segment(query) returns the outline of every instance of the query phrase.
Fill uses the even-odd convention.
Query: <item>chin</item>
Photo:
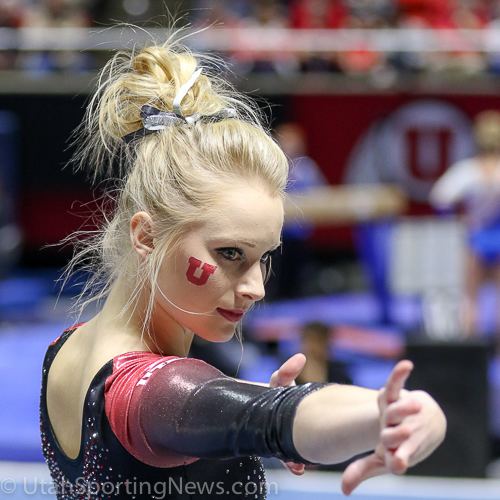
[[[233,328],[222,331],[217,336],[213,336],[215,337],[213,341],[222,343],[223,342],[227,342],[231,340],[234,336],[235,332],[235,328],[233,326]]]
[[[206,331],[198,331],[197,335],[208,341],[212,342],[221,343],[229,341],[232,339],[235,333],[236,329],[235,325],[229,325],[222,328],[221,327],[217,328],[215,327]]]

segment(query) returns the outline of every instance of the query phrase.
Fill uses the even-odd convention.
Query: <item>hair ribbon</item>
[[[162,111],[155,107],[147,104],[142,106],[140,114],[143,124],[142,128],[126,135],[122,139],[124,142],[129,143],[137,139],[166,128],[170,126],[184,123],[193,124],[198,121],[209,122],[215,122],[230,118],[237,118],[236,110],[232,108],[223,108],[216,113],[211,115],[201,115],[197,113],[186,116],[182,114],[181,105],[182,101],[191,88],[202,73],[202,68],[198,68],[193,73],[189,80],[179,88],[174,98],[172,106],[174,111]]]

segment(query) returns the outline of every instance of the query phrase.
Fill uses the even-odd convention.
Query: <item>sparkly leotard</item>
[[[166,357],[147,352],[131,352],[115,357],[104,365],[93,378],[84,401],[80,450],[76,459],[70,459],[59,446],[48,416],[46,401],[47,377],[52,362],[62,345],[77,328],[73,327],[65,332],[50,345],[44,360],[40,409],[41,429],[43,452],[51,473],[57,498],[66,500],[119,498],[146,499],[204,499],[222,497],[228,499],[266,499],[265,474],[259,456],[274,457],[308,464],[296,451],[292,438],[292,428],[296,407],[302,398],[325,384],[312,384],[283,388],[270,388],[236,381],[202,361],[190,358]]]

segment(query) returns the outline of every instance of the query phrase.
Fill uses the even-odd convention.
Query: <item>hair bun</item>
[[[186,51],[179,53],[164,47],[148,47],[134,57],[131,65],[133,70],[128,77],[134,82],[139,94],[144,97],[148,97],[147,103],[152,104],[164,111],[172,111],[174,99],[180,89],[192,76],[198,66],[198,61],[191,53]],[[218,94],[213,90],[209,76],[202,73],[182,101],[182,113],[187,116],[194,114],[210,114],[214,113],[224,106],[224,102]]]
[[[262,115],[251,99],[238,93],[221,76],[226,66],[215,57],[196,55],[173,41],[173,37],[164,45],[148,46],[134,53],[119,52],[106,64],[99,76],[98,87],[87,108],[84,120],[73,136],[76,153],[72,160],[77,168],[91,168],[94,180],[101,172],[110,173],[117,168],[119,176],[129,170],[130,164],[127,156],[130,152],[122,138],[143,128],[141,113],[143,106],[148,105],[165,112],[174,112],[174,101],[180,90],[192,77],[197,68],[204,68],[182,99],[179,110],[185,118],[193,115],[210,116],[220,113],[224,108],[232,108],[237,118],[261,127]]]

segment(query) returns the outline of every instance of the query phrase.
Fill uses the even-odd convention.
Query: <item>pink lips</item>
[[[244,313],[244,311],[238,310],[228,310],[220,308],[217,308],[217,312],[226,319],[231,322],[237,322],[243,317]]]

